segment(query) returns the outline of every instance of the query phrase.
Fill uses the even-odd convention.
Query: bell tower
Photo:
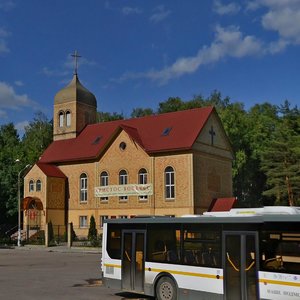
[[[72,56],[75,58],[75,69],[73,78],[69,84],[58,92],[55,96],[54,101],[53,131],[53,141],[65,139],[76,138],[86,125],[96,123],[97,103],[95,96],[80,83],[77,72],[77,60],[79,56],[76,51]]]

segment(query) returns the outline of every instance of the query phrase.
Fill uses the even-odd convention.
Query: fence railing
[[[48,232],[48,237],[47,246],[66,245],[68,242],[68,226],[64,225],[52,225],[49,224],[44,226],[27,226],[21,230],[21,244],[38,245],[46,245],[46,235]],[[77,247],[100,247],[102,243],[102,230],[97,230],[97,235],[88,238],[89,228],[87,227],[72,226],[71,237],[71,245]],[[16,245],[18,237],[18,227],[14,226],[7,229],[0,237],[0,245]]]

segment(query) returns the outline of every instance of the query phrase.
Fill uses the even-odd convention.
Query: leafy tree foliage
[[[133,118],[137,118],[140,117],[149,116],[155,114],[153,110],[154,109],[148,108],[144,108],[146,109],[140,108],[134,108],[131,114],[132,119]]]
[[[115,112],[111,113],[107,112],[98,112],[97,115],[97,122],[105,122],[119,120],[125,119],[124,118],[123,114],[119,114]]]
[[[51,121],[48,121],[47,117],[41,112],[36,113],[33,121],[29,123],[29,125],[25,127],[25,132],[22,143],[26,158],[28,163],[33,164],[37,161],[45,149],[49,146],[53,139],[53,126]]]
[[[15,128],[13,124],[9,123],[0,127],[0,223],[9,220],[17,211],[17,196],[18,192],[17,189],[18,183],[17,185],[18,172],[20,165],[16,163],[16,159],[22,155],[22,153],[19,142],[19,137]]]

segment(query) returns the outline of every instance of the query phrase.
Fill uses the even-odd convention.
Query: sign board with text
[[[153,193],[153,188],[152,184],[130,184],[126,185],[111,185],[105,186],[95,187],[95,197],[100,197],[119,196],[145,196],[152,195]]]

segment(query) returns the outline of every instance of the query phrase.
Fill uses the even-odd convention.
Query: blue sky
[[[243,101],[247,109],[257,103],[269,102],[278,105],[287,99],[294,105],[299,104],[300,86],[300,0],[262,0],[242,1],[208,0],[131,1],[69,0],[0,0],[0,125],[13,122],[20,133],[26,124],[31,121],[37,111],[42,111],[51,120],[53,112],[53,102],[55,94],[71,80],[74,69],[74,62],[71,55],[76,49],[80,55],[78,72],[80,81],[97,97],[99,111],[123,113],[128,118],[133,108],[139,107],[156,109],[159,103],[171,97],[180,97],[184,100],[189,100],[200,94],[207,98],[215,88],[225,96],[229,96],[232,102]]]

